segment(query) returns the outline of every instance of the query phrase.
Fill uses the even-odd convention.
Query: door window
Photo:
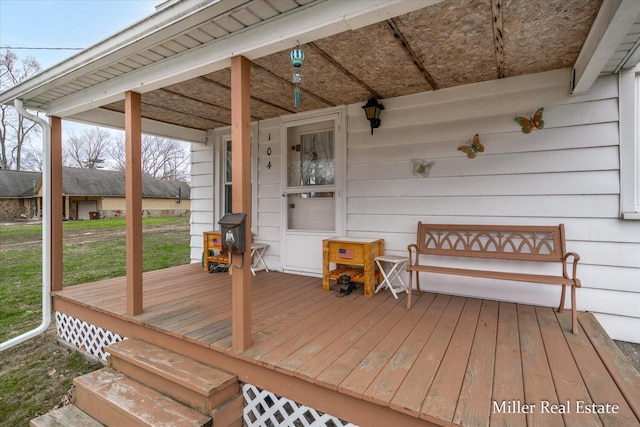
[[[288,139],[290,146],[287,156],[287,230],[335,231],[336,206],[335,193],[335,155],[334,124],[333,120],[310,125],[288,128]]]

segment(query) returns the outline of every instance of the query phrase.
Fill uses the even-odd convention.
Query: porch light
[[[380,127],[381,121],[379,117],[382,110],[384,110],[384,106],[378,102],[375,98],[370,98],[367,102],[367,104],[361,107],[365,110],[366,118],[370,121],[371,129],[371,135],[373,135],[373,130]]]

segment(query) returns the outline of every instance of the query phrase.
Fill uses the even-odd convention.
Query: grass
[[[45,334],[0,353],[0,426],[27,426],[31,419],[57,406],[62,406],[68,398],[72,379],[99,367],[86,361],[77,354],[57,345],[57,337],[53,326]],[[41,225],[12,223],[0,226],[0,341],[4,341],[36,327],[41,319],[42,250],[41,245]],[[63,281],[65,287],[125,275],[125,219],[106,219],[97,221],[77,221],[64,223],[64,260]],[[188,217],[175,218],[143,218],[143,225],[143,271],[150,271],[189,263],[190,250],[189,246]]]

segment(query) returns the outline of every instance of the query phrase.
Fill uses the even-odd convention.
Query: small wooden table
[[[384,239],[378,239],[358,238],[342,237],[338,237],[323,240],[323,289],[328,291],[330,288],[330,279],[331,273],[330,264],[335,263],[337,267],[336,271],[340,271],[343,266],[358,266],[363,268],[362,280],[364,284],[364,293],[365,297],[371,297],[374,295],[375,279],[375,257],[383,255],[384,251]]]

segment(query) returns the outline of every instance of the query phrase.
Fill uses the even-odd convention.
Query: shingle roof
[[[63,194],[74,196],[125,196],[125,171],[114,171],[64,167],[63,172]],[[32,197],[35,193],[35,188],[39,181],[41,174],[37,172],[31,172],[0,170],[0,198],[11,198]],[[176,198],[179,194],[182,199],[190,199],[190,187],[188,183],[176,181],[157,180],[145,173],[142,180],[142,197],[167,198]]]
[[[7,170],[0,169],[0,198],[27,198],[35,196],[35,190],[40,178],[40,172],[34,172]]]
[[[63,170],[63,193],[67,195],[82,196],[125,196],[125,171],[115,171],[65,167]],[[167,198],[176,198],[180,192],[181,199],[190,199],[190,187],[188,183],[176,181],[156,180],[150,175],[144,174],[142,180],[142,193],[143,197]]]

